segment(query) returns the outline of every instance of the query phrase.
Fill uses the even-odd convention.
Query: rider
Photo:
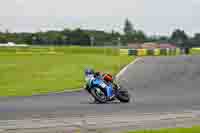
[[[95,72],[93,69],[89,68],[85,70],[85,75],[86,75],[85,79],[87,83],[86,89],[90,94],[90,90],[88,85],[89,85],[91,81],[95,79],[97,77],[102,78],[103,80],[104,73],[99,72]],[[115,96],[113,95],[107,97],[110,99],[111,99]],[[109,90],[106,90],[106,92],[109,92]]]

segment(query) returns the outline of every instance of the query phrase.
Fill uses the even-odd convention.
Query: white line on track
[[[122,69],[116,76],[116,78],[118,78],[126,71],[128,67],[136,63],[140,60],[142,59],[142,57],[138,57],[140,58],[137,58],[129,64]]]

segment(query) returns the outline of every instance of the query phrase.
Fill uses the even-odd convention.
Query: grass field
[[[194,126],[196,127],[186,128],[179,128],[167,129],[153,130],[148,130],[138,131],[126,132],[129,133],[200,133],[200,127],[198,126]]]
[[[190,54],[193,55],[200,55],[200,48],[194,48],[190,49]]]
[[[116,74],[121,68],[129,63],[133,60],[133,57],[129,57],[126,55],[116,56],[118,55],[109,55],[104,53],[100,53],[96,54],[90,51],[89,54],[83,52],[71,53],[73,52],[58,54],[43,54],[23,52],[18,53],[14,52],[7,52],[3,51],[5,52],[0,52],[0,58],[1,62],[0,63],[0,96],[27,96],[35,94],[42,94],[44,93],[62,91],[68,89],[76,89],[84,86],[84,68],[88,67],[92,67],[96,70],[108,72],[112,74]]]

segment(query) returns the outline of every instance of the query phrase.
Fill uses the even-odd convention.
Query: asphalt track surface
[[[80,91],[68,93],[53,94],[27,97],[0,98],[0,129],[5,128],[14,128],[14,126],[7,126],[6,121],[10,120],[14,121],[19,120],[31,119],[70,118],[73,116],[99,116],[99,118],[106,114],[112,117],[112,115],[126,117],[137,116],[137,114],[149,114],[174,113],[188,111],[193,111],[198,112],[200,109],[200,56],[178,56],[174,57],[148,57],[142,58],[133,64],[129,65],[127,68],[119,77],[121,84],[129,90],[134,99],[131,103],[123,104],[117,102],[106,104],[93,104],[92,99],[88,93],[84,91]]]

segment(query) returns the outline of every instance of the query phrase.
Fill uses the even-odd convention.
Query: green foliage
[[[200,33],[196,33],[193,38],[190,39],[190,43],[191,47],[199,47],[200,45]]]
[[[178,40],[183,41],[188,39],[188,37],[185,32],[184,30],[177,29],[175,30],[174,31],[171,36],[171,39],[176,41],[180,41]]]
[[[189,37],[187,35],[184,30],[176,29],[175,29],[171,36],[171,41],[177,45],[177,46],[182,47],[187,47],[189,45],[188,41]]]
[[[132,36],[135,32],[133,25],[127,18],[125,21],[124,28],[124,32],[126,36]]]
[[[118,39],[120,36],[121,40],[121,45],[126,45],[129,43],[140,43],[147,42],[168,43],[172,43],[179,47],[195,47],[200,46],[200,33],[196,33],[193,37],[189,37],[184,30],[176,29],[173,32],[170,36],[163,36],[159,35],[153,36],[147,36],[142,30],[138,29],[135,28],[131,21],[127,18],[124,23],[124,27],[123,28],[124,34],[120,34],[120,33],[113,30],[111,32],[107,32],[98,30],[92,30],[80,29],[80,28],[72,30],[66,28],[60,31],[52,31],[54,30],[44,32],[40,31],[33,33],[9,33],[8,31],[4,33],[0,32],[0,43],[14,42],[18,44],[28,44],[39,45],[44,46],[53,44],[59,46],[89,46],[94,43],[94,46],[117,46],[118,44]],[[91,38],[95,39],[93,40],[93,42]]]
[[[136,31],[136,32],[134,36],[136,42],[141,43],[145,42],[145,41],[147,38],[144,32],[140,30]]]
[[[112,31],[112,33],[107,33],[103,31],[87,30],[83,30],[79,28],[74,30],[65,29],[61,31],[51,31],[41,32],[41,31],[34,33],[0,33],[0,43],[14,42],[18,44],[31,44],[38,45],[38,44],[43,46],[52,44],[61,46],[62,45],[75,45],[86,46],[91,45],[91,37],[94,37],[94,45],[97,46],[108,46],[112,45],[113,46],[117,45],[117,43],[116,41],[118,37],[122,37],[118,32]]]
[[[145,42],[147,38],[145,34],[142,30],[138,30],[134,29],[133,24],[127,19],[126,18],[124,25],[124,30],[125,36],[124,34],[125,42],[128,43],[141,43]]]

